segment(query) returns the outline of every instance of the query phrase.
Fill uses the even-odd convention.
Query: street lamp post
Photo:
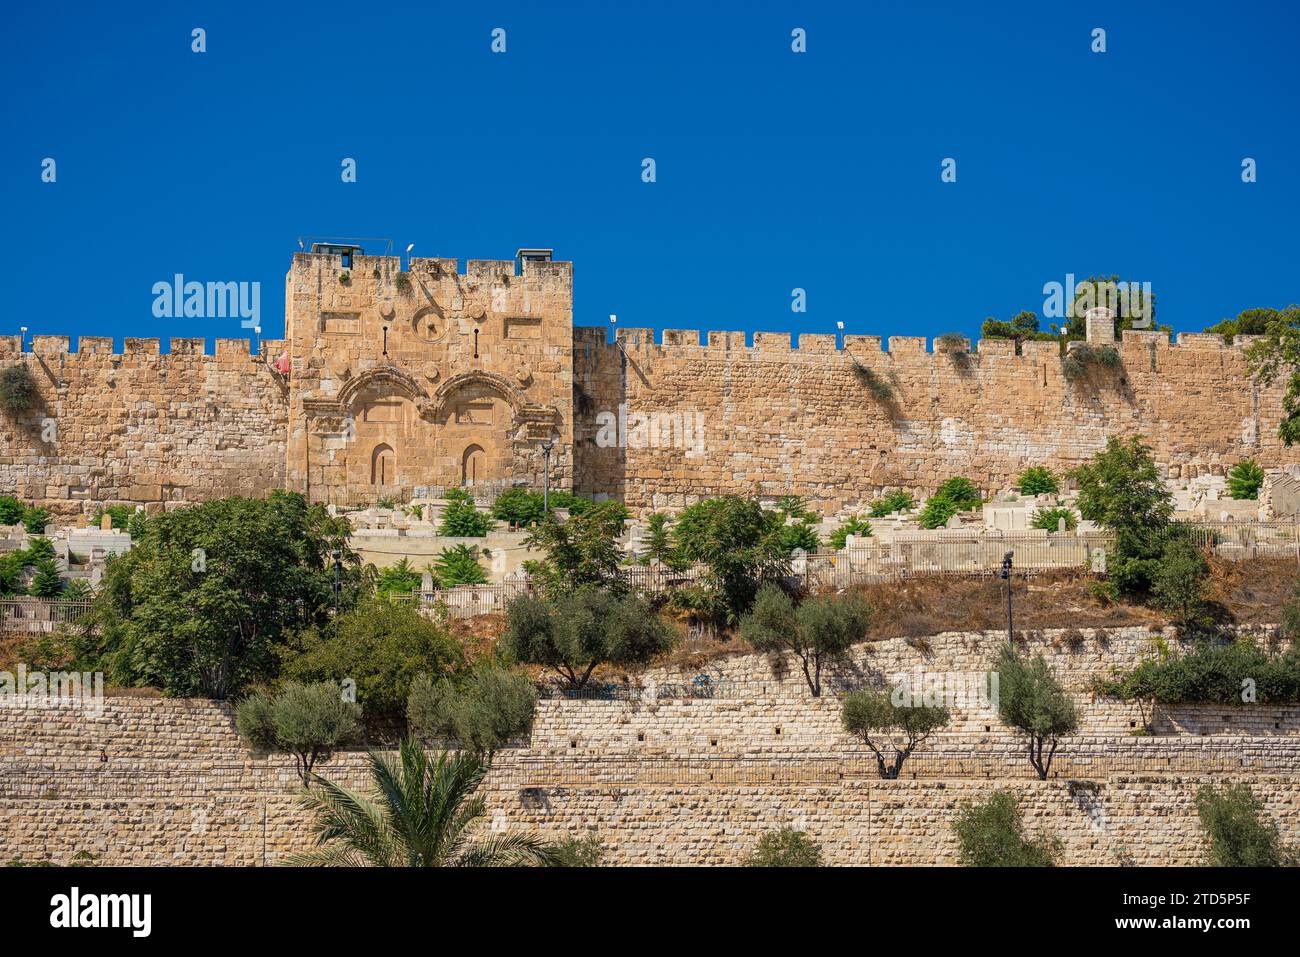
[[[1007,615],[1007,630],[1008,646],[1014,649],[1012,598],[1012,583],[1013,551],[1007,551],[1004,556],[1001,567],[1000,577],[1006,581]]]
[[[332,551],[332,556],[334,563],[334,581],[333,585],[334,605],[335,615],[339,615],[342,573],[342,563],[341,559],[342,553],[340,549],[336,549]]]
[[[549,464],[552,450],[556,441],[553,437],[545,441],[541,445],[544,457],[544,515],[549,513]]]

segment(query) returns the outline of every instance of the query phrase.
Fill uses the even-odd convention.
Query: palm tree
[[[487,765],[472,753],[440,753],[432,759],[414,738],[403,739],[397,760],[374,751],[369,755],[378,802],[317,776],[317,786],[303,795],[303,805],[316,813],[315,831],[318,849],[290,857],[288,864],[303,866],[457,867],[551,865],[560,863],[556,847],[531,835],[509,833],[472,839],[473,825],[487,815],[484,796],[472,796],[486,773]]]

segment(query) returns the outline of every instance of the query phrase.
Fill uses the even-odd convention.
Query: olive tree
[[[790,596],[777,585],[768,583],[759,589],[750,611],[740,620],[740,635],[757,651],[774,655],[792,654],[799,660],[806,682],[814,698],[821,695],[823,670],[828,663],[842,659],[853,644],[863,640],[870,614],[868,605],[858,596],[808,598],[796,607]]]
[[[412,687],[408,703],[408,722],[413,733],[426,738],[451,738],[463,749],[489,756],[512,739],[530,733],[536,708],[537,692],[533,684],[525,675],[513,672],[494,664],[480,664],[453,678],[436,679],[427,675],[417,678]]]
[[[256,691],[241,700],[236,709],[237,730],[254,752],[262,754],[281,753],[293,754],[303,785],[310,785],[314,767],[318,761],[328,761],[334,751],[356,739],[360,731],[360,710],[356,704],[346,699],[339,685],[333,682],[303,683],[287,682],[276,695]]]
[[[905,761],[925,740],[929,735],[947,725],[951,715],[945,707],[914,704],[911,700],[896,704],[894,695],[885,691],[865,690],[847,695],[842,703],[841,722],[846,732],[862,740],[876,757],[880,778],[897,779]],[[891,753],[888,762],[886,752]]]
[[[603,663],[622,665],[644,664],[671,647],[674,631],[645,602],[635,597],[625,597],[588,585],[547,602],[531,596],[521,596],[510,603],[507,612],[507,628],[502,640],[502,652],[522,663],[541,665],[557,671],[572,689],[583,688],[596,667]]]
[[[1040,654],[1027,660],[1012,648],[1005,648],[996,664],[999,680],[998,709],[1002,722],[1026,736],[1029,761],[1043,781],[1047,779],[1051,763],[1062,737],[1075,733],[1079,722],[1075,704],[1051,672],[1044,657]]]

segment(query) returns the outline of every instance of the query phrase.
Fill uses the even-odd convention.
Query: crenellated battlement
[[[0,359],[15,359],[24,354],[42,357],[65,356],[72,360],[118,362],[128,358],[134,359],[157,357],[162,360],[176,360],[188,358],[225,359],[258,359],[268,356],[274,357],[283,350],[284,340],[262,339],[259,351],[255,350],[252,340],[244,338],[219,338],[210,341],[204,338],[170,338],[168,352],[163,352],[160,338],[126,337],[120,341],[112,337],[78,336],[76,350],[72,349],[71,337],[62,335],[33,335],[27,344],[27,348],[20,353],[18,336],[0,336]]]

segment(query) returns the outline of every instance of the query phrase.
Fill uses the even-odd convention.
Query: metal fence
[[[485,785],[491,790],[524,792],[567,787],[666,787],[681,788],[746,785],[834,786],[846,782],[880,780],[877,757],[867,749],[838,752],[810,750],[797,754],[716,755],[671,753],[572,755],[499,751]],[[292,795],[301,789],[293,766],[246,764],[116,768],[98,765],[72,770],[6,762],[0,766],[0,800],[59,801],[168,800],[266,794]],[[1151,774],[1230,775],[1253,773],[1300,776],[1300,740],[1257,749],[1241,742],[1225,744],[1155,738],[1114,744],[1062,745],[1051,762],[1050,779],[1099,782],[1115,775]],[[904,780],[947,779],[1033,779],[1038,777],[1022,749],[965,747],[918,751],[905,760],[899,777]],[[329,761],[315,769],[323,777],[367,790],[370,778],[363,764]]]
[[[51,632],[63,625],[75,623],[91,609],[92,601],[64,601],[33,598],[0,599],[0,632],[41,633]]]

